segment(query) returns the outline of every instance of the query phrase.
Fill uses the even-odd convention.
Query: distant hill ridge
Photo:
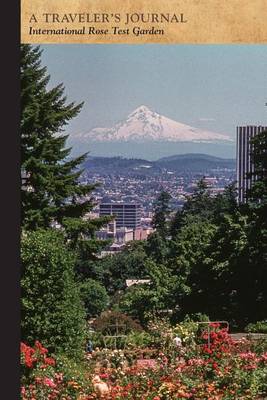
[[[169,157],[165,157],[155,161],[150,161],[143,159],[116,157],[90,157],[84,162],[83,166],[85,169],[96,170],[107,169],[107,172],[111,170],[117,173],[121,170],[140,170],[144,169],[157,170],[167,169],[175,171],[200,171],[200,172],[212,169],[220,168],[235,169],[235,159],[225,159],[204,154],[192,153],[186,154],[174,155]]]
[[[171,161],[179,159],[202,159],[212,161],[220,161],[218,162],[225,161],[235,161],[232,159],[227,159],[219,157],[217,157],[201,153],[188,153],[186,154],[181,154],[165,157],[161,158],[158,160],[156,161]]]

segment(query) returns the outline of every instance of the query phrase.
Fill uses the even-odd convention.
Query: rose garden
[[[172,326],[163,319],[158,319],[149,325],[147,331],[129,329],[126,335],[105,335],[96,331],[91,333],[92,343],[99,345],[94,350],[84,353],[84,361],[76,364],[66,358],[53,356],[38,342],[32,347],[21,344],[23,370],[24,374],[21,393],[23,400],[38,399],[85,399],[145,399],[149,400],[172,399],[226,399],[263,399],[267,397],[267,340],[263,338],[244,337],[235,340],[229,334],[227,329],[218,323],[199,324],[189,321]],[[181,345],[177,345],[172,338],[181,337]],[[103,341],[110,341],[111,347],[102,347]]]

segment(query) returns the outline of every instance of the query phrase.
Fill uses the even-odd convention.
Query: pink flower
[[[52,379],[48,378],[44,378],[43,383],[47,386],[52,387],[50,388],[55,388],[56,386],[56,385]]]
[[[101,373],[103,374],[99,374],[100,378],[105,379],[106,379],[110,376],[106,373]]]
[[[248,353],[240,353],[239,356],[241,359],[248,360],[255,360],[256,356],[256,354],[251,352],[246,352]]]
[[[59,384],[60,383],[63,381],[63,374],[61,373],[55,373],[55,378]]]

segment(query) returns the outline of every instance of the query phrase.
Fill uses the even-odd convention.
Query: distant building
[[[98,231],[96,233],[97,238],[101,240],[112,240],[114,244],[115,243],[120,244],[124,244],[130,241],[134,240],[134,230],[131,228],[121,227],[123,228],[117,228],[116,226],[116,222],[115,220],[108,223],[106,227],[104,227]]]
[[[256,178],[255,176],[249,177],[246,175],[254,171],[254,166],[252,161],[251,154],[253,150],[252,144],[250,143],[251,139],[263,131],[267,130],[267,127],[261,126],[238,126],[237,129],[237,143],[236,156],[237,166],[236,170],[237,174],[237,192],[238,202],[242,203],[246,202],[246,196],[247,192],[251,187]]]
[[[141,205],[137,203],[101,203],[100,206],[100,213],[99,211],[100,216],[107,216],[114,215],[116,222],[116,227],[119,228],[125,227],[127,228],[131,228],[135,230],[141,227]]]
[[[146,240],[148,236],[151,232],[154,229],[150,228],[139,228],[134,230],[134,240]]]
[[[125,244],[122,244],[114,243],[105,250],[101,251],[101,252],[98,257],[101,258],[103,258],[107,256],[116,254],[120,252],[125,248]]]

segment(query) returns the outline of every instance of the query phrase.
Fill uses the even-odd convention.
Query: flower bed
[[[47,355],[46,350],[37,342],[33,349],[22,344],[22,360],[24,371],[22,394],[22,399],[88,399],[86,400],[101,398],[101,387],[106,390],[102,395],[103,399],[125,400],[129,399],[156,400],[181,399],[204,400],[227,400],[234,399],[253,400],[267,398],[267,349],[266,342],[256,344],[247,340],[239,341],[233,341],[226,330],[214,325],[208,339],[208,332],[203,333],[197,346],[178,348],[163,352],[159,349],[154,359],[139,362],[134,359],[127,359],[123,351],[105,350],[102,355],[105,363],[93,361],[94,357],[88,362],[87,369],[72,378],[63,372],[64,366]],[[97,357],[101,355],[100,351]]]
[[[61,356],[56,358],[48,356],[48,351],[37,340],[32,348],[21,342],[21,364],[22,368],[21,391],[21,396],[22,400],[54,400],[58,399],[67,400],[77,399],[87,395],[92,393],[93,389],[91,381],[91,376],[87,370],[82,366]]]

